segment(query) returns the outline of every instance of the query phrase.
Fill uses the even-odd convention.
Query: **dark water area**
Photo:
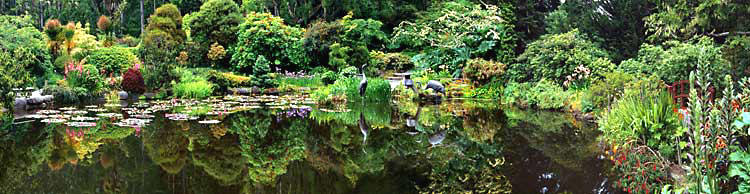
[[[31,112],[18,115],[15,121],[3,121],[0,138],[0,193],[409,193],[461,193],[470,191],[480,193],[612,193],[607,176],[608,162],[601,159],[597,139],[598,133],[592,124],[580,122],[566,113],[522,110],[497,105],[496,101],[446,101],[439,105],[354,103],[345,107],[319,108],[303,100],[263,99],[233,99],[194,101],[157,101],[118,106],[101,105]]]

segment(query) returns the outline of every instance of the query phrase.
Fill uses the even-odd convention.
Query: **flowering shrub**
[[[412,60],[418,68],[430,68],[436,71],[447,71],[457,76],[466,61],[473,58],[481,58],[494,60],[504,63],[511,62],[515,55],[516,37],[514,30],[514,24],[513,6],[509,3],[499,3],[495,5],[479,4],[468,1],[447,1],[433,4],[425,13],[420,14],[416,20],[403,22],[395,28],[390,43],[389,48],[402,48],[419,52]]]
[[[133,68],[131,68],[123,75],[122,86],[123,90],[128,91],[126,92],[140,94],[144,92],[145,92],[145,87],[144,80],[141,73],[139,69],[140,68],[140,64],[136,64]]]
[[[608,154],[613,164],[613,170],[619,174],[620,178],[615,181],[613,186],[620,189],[624,192],[631,193],[654,193],[663,186],[668,183],[669,178],[666,173],[669,168],[667,161],[662,158],[653,150],[646,146],[639,146],[634,148],[628,147],[633,145],[627,144],[622,147],[615,146]]]
[[[606,50],[599,48],[597,44],[591,41],[582,33],[577,30],[573,30],[568,33],[544,35],[537,40],[527,45],[527,49],[517,59],[518,63],[511,65],[508,71],[509,78],[515,81],[537,81],[543,79],[553,81],[558,84],[563,84],[566,80],[566,76],[572,75],[576,72],[576,67],[582,66],[590,70],[590,76],[597,78],[602,77],[602,73],[609,72],[616,67],[608,58],[609,54]]]
[[[103,91],[104,85],[104,79],[100,73],[95,66],[91,65],[84,65],[87,60],[83,60],[76,63],[72,62],[65,66],[64,71],[64,80],[68,87],[73,88],[81,88],[86,89],[87,92],[93,94],[97,94]]]

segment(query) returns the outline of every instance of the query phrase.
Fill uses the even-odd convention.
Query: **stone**
[[[36,105],[41,104],[45,102],[43,97],[41,96],[32,96],[26,99],[28,104],[32,105]]]
[[[119,91],[118,93],[120,100],[127,100],[128,98],[128,93],[124,91]]]

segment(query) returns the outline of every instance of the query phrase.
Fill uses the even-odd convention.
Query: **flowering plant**
[[[591,73],[590,69],[582,65],[578,65],[574,70],[574,74],[566,76],[566,79],[563,84],[565,87],[572,88],[585,88],[589,85],[590,81],[589,79],[591,75]]]
[[[64,66],[64,80],[68,87],[73,88],[81,88],[86,89],[87,92],[92,93],[98,93],[102,91],[104,87],[103,79],[98,71],[95,66],[89,65],[83,65],[86,63],[86,59],[77,62],[71,62]]]

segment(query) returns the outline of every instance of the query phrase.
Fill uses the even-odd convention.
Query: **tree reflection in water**
[[[416,104],[398,106],[391,104],[350,105],[347,112],[329,112],[314,108],[303,110],[304,114],[288,114],[296,110],[270,109],[250,109],[217,118],[222,121],[217,124],[200,124],[195,121],[171,121],[158,114],[151,124],[142,128],[138,137],[134,129],[113,127],[109,119],[102,120],[88,132],[85,139],[67,139],[63,125],[48,125],[36,122],[10,127],[3,122],[3,131],[15,131],[0,138],[0,161],[4,166],[0,175],[0,192],[43,193],[85,193],[98,192],[131,193],[430,193],[455,193],[468,192],[483,193],[538,192],[545,188],[560,192],[587,192],[602,187],[593,185],[606,181],[602,166],[584,164],[596,164],[595,133],[590,133],[560,113],[537,113],[512,109],[503,109],[487,102],[447,101],[439,105],[420,106]],[[550,181],[563,186],[556,188],[548,187]],[[363,127],[367,131],[366,138],[362,135]],[[537,182],[533,184],[518,183],[526,181]]]

